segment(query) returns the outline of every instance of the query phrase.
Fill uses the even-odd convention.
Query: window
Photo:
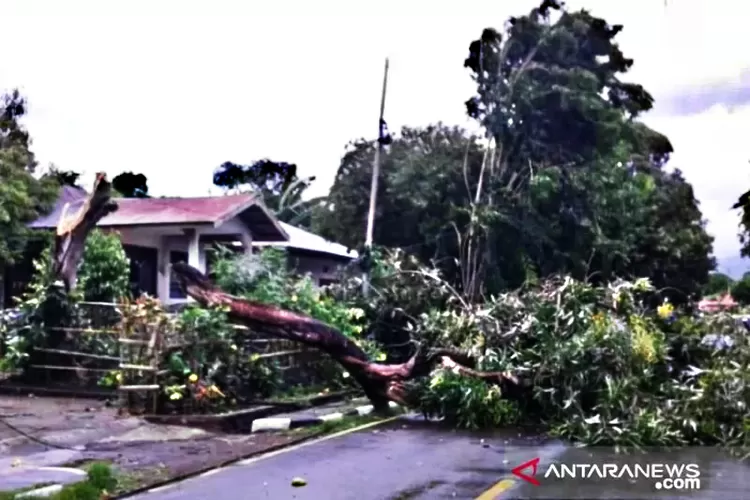
[[[169,294],[170,299],[186,299],[187,297],[183,290],[181,289],[173,272],[170,271]],[[188,263],[188,253],[180,251],[170,251],[170,264],[174,264],[180,262]]]

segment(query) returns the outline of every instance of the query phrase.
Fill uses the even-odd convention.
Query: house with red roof
[[[207,250],[217,244],[226,244],[248,253],[263,247],[285,248],[290,258],[290,266],[302,273],[309,273],[320,286],[334,281],[339,268],[357,257],[357,253],[312,233],[278,221],[258,197],[252,194],[188,198],[116,198],[119,209],[100,220],[98,226],[104,230],[116,231],[131,262],[131,291],[136,295],[143,293],[158,297],[165,304],[183,302],[187,299],[170,274],[170,264],[183,261],[204,272],[209,272],[212,253]],[[31,229],[48,230],[56,228],[62,214],[76,212],[84,203],[87,193],[80,188],[64,186],[52,211],[29,224]],[[12,276],[5,275],[5,304],[24,287],[19,284],[19,276]]]
[[[730,311],[738,306],[738,304],[733,298],[729,292],[717,298],[705,298],[698,303],[698,308],[701,312],[712,313],[723,311]]]

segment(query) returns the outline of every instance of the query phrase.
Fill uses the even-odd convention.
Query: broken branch
[[[408,400],[405,382],[411,379],[429,374],[439,364],[464,376],[482,379],[488,383],[499,384],[508,397],[525,397],[517,378],[508,372],[483,372],[475,369],[475,361],[467,354],[455,349],[441,348],[424,350],[420,348],[408,361],[398,364],[383,364],[371,361],[363,350],[353,341],[331,326],[308,316],[228,294],[219,289],[202,273],[185,263],[172,264],[172,269],[179,283],[188,295],[204,306],[222,306],[227,308],[229,317],[255,330],[273,336],[301,343],[323,351],[345,368],[360,385],[376,410],[388,409],[388,402],[393,401],[404,406],[412,406]]]
[[[92,192],[78,212],[69,217],[67,215],[68,204],[64,206],[57,228],[54,242],[52,272],[54,281],[61,280],[67,293],[75,288],[78,268],[83,256],[86,238],[101,219],[118,209],[117,204],[111,200],[111,185],[106,179],[106,175],[98,172]]]

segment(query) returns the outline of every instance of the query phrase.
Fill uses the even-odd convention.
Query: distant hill
[[[744,258],[740,256],[736,256],[717,259],[717,271],[724,273],[734,279],[740,279],[744,273],[750,271],[750,259]]]

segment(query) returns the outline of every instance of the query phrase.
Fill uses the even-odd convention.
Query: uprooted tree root
[[[345,368],[363,389],[376,411],[386,411],[390,401],[406,406],[415,406],[417,402],[411,401],[406,386],[406,382],[428,374],[437,366],[442,366],[464,376],[481,379],[489,383],[499,385],[505,398],[519,401],[528,397],[528,391],[511,372],[486,372],[476,370],[474,359],[456,349],[444,348],[419,349],[408,361],[398,364],[384,364],[371,361],[363,350],[353,341],[331,326],[308,316],[230,295],[221,290],[199,271],[184,263],[176,263],[172,268],[180,284],[188,295],[204,306],[225,306],[230,317],[256,331],[278,338],[298,342],[323,351]],[[75,287],[77,269],[83,254],[85,239],[101,219],[118,208],[111,198],[111,187],[103,174],[97,174],[93,191],[78,213],[67,219],[63,213],[57,229],[53,269],[56,279],[62,280],[68,293]]]

